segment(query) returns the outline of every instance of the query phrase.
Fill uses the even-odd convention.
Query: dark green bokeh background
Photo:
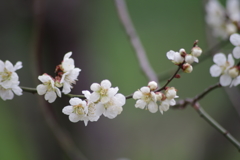
[[[63,128],[67,129],[78,146],[89,160],[114,160],[125,157],[134,160],[152,160],[159,159],[174,160],[178,159],[185,160],[210,160],[214,159],[223,160],[229,159],[234,160],[240,159],[239,153],[234,146],[206,122],[190,107],[183,110],[170,110],[162,115],[158,112],[154,114],[144,110],[136,109],[133,100],[128,100],[121,115],[112,120],[103,117],[97,122],[90,122],[86,128],[83,122],[71,123],[66,116],[61,113],[62,108],[68,104],[69,98],[59,99],[51,106],[57,120]],[[93,82],[100,82],[104,79],[109,79],[113,85],[120,88],[119,92],[128,95],[142,86],[147,85],[148,81],[140,71],[134,52],[124,31],[118,19],[113,1],[105,0],[54,0],[45,1],[45,5],[41,49],[42,59],[38,59],[43,66],[44,72],[53,75],[55,66],[59,64],[66,52],[72,51],[76,66],[82,69],[79,79],[72,93],[81,94],[82,90],[88,89]],[[198,38],[200,47],[205,51],[208,47],[205,30],[203,2],[199,0],[195,1],[186,0],[178,1],[159,1],[155,0],[149,1],[140,0],[136,1],[127,1],[130,14],[137,31],[147,52],[148,57],[155,71],[159,73],[175,67],[166,57],[166,52],[170,50],[178,51],[181,47],[189,51],[194,41]],[[69,158],[60,147],[45,121],[37,101],[37,96],[25,92],[21,97],[15,96],[13,101],[0,101],[0,160],[16,159],[18,160],[63,159]],[[37,79],[32,72],[31,54],[33,54],[34,34],[34,22],[33,1],[19,0],[21,1],[10,0],[1,3],[0,10],[0,37],[1,60],[9,60],[13,63],[23,61],[23,68],[18,72],[22,86],[35,87],[34,83]],[[240,140],[240,129],[239,116],[229,100],[228,96],[223,89],[216,89],[200,102],[207,112],[235,136]],[[174,80],[170,85],[176,87],[180,98],[192,97],[201,92],[209,86],[217,82],[219,78],[210,78],[209,67],[213,64],[211,58],[195,66],[192,74],[182,74],[182,78]],[[164,86],[165,81],[159,83]]]

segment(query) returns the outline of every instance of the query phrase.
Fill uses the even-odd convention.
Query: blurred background
[[[54,76],[55,66],[61,63],[65,53],[72,51],[76,66],[82,69],[77,83],[74,87],[73,94],[81,94],[81,90],[88,90],[93,82],[100,82],[105,79],[109,79],[114,87],[118,86],[122,94],[127,95],[132,93],[142,86],[147,85],[148,81],[139,68],[137,59],[126,34],[118,18],[114,1],[104,0],[17,0],[1,1],[0,10],[0,39],[1,61],[9,60],[14,64],[18,61],[23,61],[23,68],[17,72],[20,78],[20,86],[35,87],[40,83],[37,78],[38,73],[35,69],[36,62],[33,61],[34,53],[39,52],[38,62],[41,67],[40,74],[47,73]],[[189,106],[182,110],[169,110],[162,115],[158,112],[154,114],[144,110],[134,108],[135,101],[131,99],[125,104],[122,114],[111,120],[102,116],[97,122],[90,122],[86,128],[82,121],[74,124],[68,120],[68,116],[62,114],[62,107],[69,105],[69,97],[63,97],[47,107],[61,127],[68,132],[76,145],[89,160],[118,160],[122,159],[137,160],[154,160],[159,159],[174,160],[178,159],[185,160],[210,160],[214,159],[223,160],[229,159],[236,160],[240,158],[238,150],[218,132],[199,116],[194,109]],[[194,42],[198,38],[200,47],[205,51],[213,44],[217,42],[209,41],[204,20],[204,14],[203,1],[199,0],[191,1],[187,0],[175,1],[154,0],[150,1],[140,0],[136,1],[127,1],[130,16],[145,48],[150,62],[155,71],[159,74],[176,67],[166,58],[166,52],[170,50],[177,51],[181,48],[185,48],[188,53]],[[22,96],[15,96],[12,101],[6,101],[0,100],[0,160],[7,160],[11,159],[18,160],[64,160],[70,158],[62,148],[47,123],[42,110],[43,105],[39,105],[37,95],[24,92]],[[234,136],[240,141],[240,117],[235,108],[240,106],[239,102],[234,108],[227,94],[223,88],[219,88],[207,95],[200,103],[205,110]],[[219,79],[210,77],[209,68],[213,63],[210,57],[195,67],[192,74],[181,74],[181,79],[175,79],[170,85],[178,89],[180,99],[195,96],[211,85],[215,84]],[[230,44],[220,51],[227,53],[231,52],[233,46]],[[160,81],[160,85],[165,85],[166,81]],[[231,95],[231,99],[237,99]]]

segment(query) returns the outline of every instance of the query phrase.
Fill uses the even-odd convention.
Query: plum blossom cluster
[[[179,65],[184,72],[187,73],[191,73],[193,69],[192,65],[190,65],[194,62],[198,63],[199,61],[198,57],[202,54],[202,49],[196,45],[197,41],[196,41],[192,49],[191,48],[191,53],[189,54],[186,53],[185,49],[180,49],[179,52],[174,52],[176,51],[170,50],[170,51],[166,53],[167,58],[172,61],[175,65]]]
[[[13,99],[14,95],[14,93],[19,96],[22,95],[22,90],[19,86],[20,82],[19,83],[19,78],[16,72],[14,71],[21,69],[22,67],[22,62],[17,62],[13,67],[13,64],[9,61],[8,60],[4,62],[0,60],[0,97],[4,100],[9,100]]]
[[[220,37],[224,39],[225,39],[230,35],[237,32],[239,30],[240,26],[240,1],[238,0],[227,0],[226,3],[226,8],[224,8],[218,0],[209,0],[205,7],[206,11],[206,23],[211,27],[213,31],[213,35],[216,37]]]
[[[137,91],[135,91],[133,95],[133,99],[137,100],[135,106],[136,108],[145,109],[149,110],[151,113],[155,113],[159,110],[163,115],[163,112],[168,110],[170,106],[174,106],[176,103],[175,99],[173,98],[178,98],[177,94],[177,90],[173,87],[166,87],[164,93],[158,91],[154,91],[156,90],[158,86],[156,82],[154,81],[152,81],[148,83],[148,86],[145,86],[141,88]]]
[[[240,35],[236,33],[230,36],[230,41],[235,47],[233,50],[233,54],[229,53],[227,57],[226,56],[224,53],[218,53],[214,55],[213,60],[214,64],[210,67],[210,73],[212,77],[219,77],[220,75],[220,84],[223,86],[238,86],[236,85],[240,84],[240,64],[239,62],[236,66],[234,58],[236,59],[240,59]]]
[[[111,87],[112,83],[108,80],[103,80],[100,84],[96,83],[93,83],[90,88],[92,91],[92,93],[86,90],[82,92],[86,98],[87,99],[83,100],[79,98],[71,98],[69,102],[70,102],[70,105],[64,107],[62,111],[64,114],[69,115],[69,120],[72,122],[84,121],[85,125],[87,125],[89,121],[94,122],[92,121],[97,121],[101,115],[103,115],[108,118],[112,119],[114,118],[121,113],[123,109],[122,106],[125,104],[126,100],[125,96],[119,93],[117,93],[119,89],[117,88],[119,87]]]
[[[70,92],[72,88],[72,85],[76,83],[77,78],[81,69],[77,68],[75,68],[74,60],[71,58],[70,57],[72,54],[72,52],[67,52],[69,53],[66,53],[63,60],[61,64],[57,66],[55,71],[56,73],[55,79],[49,75],[45,73],[37,78],[44,84],[39,84],[36,89],[39,95],[44,95],[45,100],[46,100],[50,103],[54,102],[57,97],[57,96],[61,97],[61,93],[60,88],[62,88],[62,92],[65,94],[71,93]]]

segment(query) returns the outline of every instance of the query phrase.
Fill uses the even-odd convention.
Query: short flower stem
[[[33,93],[33,94],[37,93],[37,90],[34,88],[20,86],[23,91],[26,92]],[[83,99],[85,99],[85,96],[83,95],[67,94],[64,94],[67,96],[72,98],[73,97],[77,97]]]

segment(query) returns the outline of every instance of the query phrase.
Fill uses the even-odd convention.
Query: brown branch
[[[129,15],[125,1],[126,0],[115,0],[115,5],[118,13],[119,19],[121,22],[126,32],[130,39],[130,41],[138,59],[139,63],[141,69],[148,79],[150,81],[154,81],[158,82],[158,78],[155,72],[152,68],[148,61],[148,59],[146,55],[146,53],[139,38]]]
[[[193,107],[201,117],[205,120],[213,127],[225,137],[226,137],[227,140],[235,146],[238,150],[240,153],[240,142],[234,137],[224,128],[218,123],[208,114],[207,113],[200,105],[199,103],[195,103],[193,106]]]
[[[240,145],[239,141],[235,138],[224,128],[218,123],[202,108],[198,102],[200,100],[204,97],[209,93],[215,89],[220,87],[222,86],[218,83],[212,86],[211,86],[201,93],[198,95],[194,97],[196,98],[191,99],[187,99],[178,101],[177,105],[172,107],[172,108],[177,109],[175,108],[181,109],[185,108],[187,105],[191,105],[203,119],[216,129],[219,132],[226,137],[228,141],[230,141],[240,152]]]

